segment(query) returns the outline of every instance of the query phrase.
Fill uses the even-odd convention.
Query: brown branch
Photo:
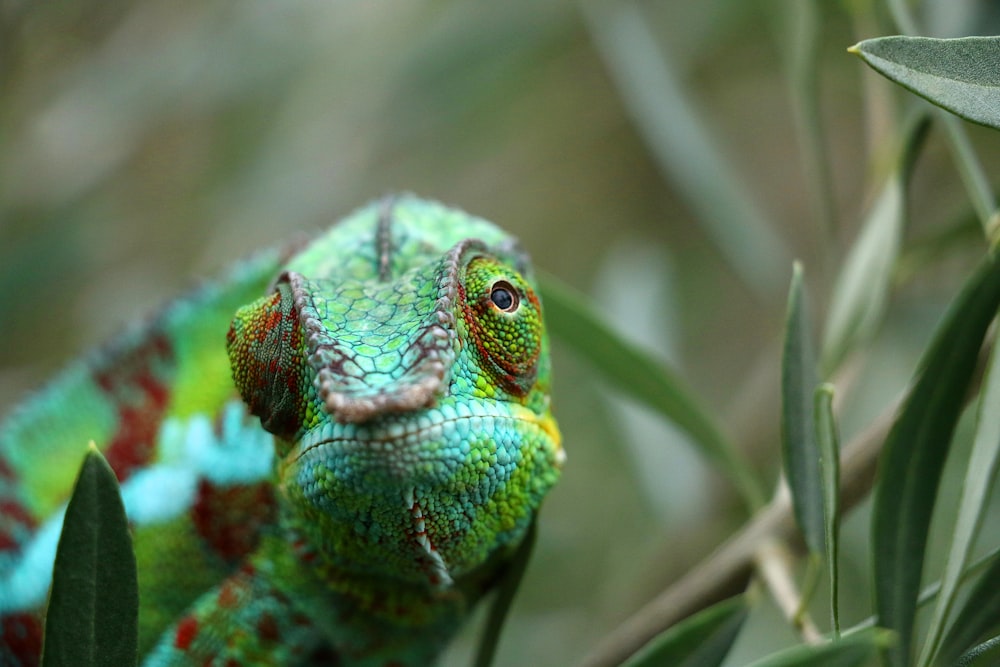
[[[773,501],[763,509],[743,528],[687,574],[640,609],[609,634],[605,636],[583,661],[581,667],[610,667],[621,663],[663,630],[715,603],[739,593],[745,589],[754,571],[755,558],[762,547],[770,540],[787,541],[797,536],[789,494],[777,494]],[[864,431],[853,439],[842,451],[841,478],[841,509],[844,514],[867,496],[873,485],[878,457],[897,410],[898,402],[894,402]]]

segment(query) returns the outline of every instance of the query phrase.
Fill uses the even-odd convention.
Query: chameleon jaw
[[[446,562],[429,538],[422,509],[415,497],[415,487],[409,487],[406,493],[406,500],[413,523],[414,535],[416,543],[428,559],[428,575],[430,584],[436,588],[445,588],[453,585],[453,580]]]

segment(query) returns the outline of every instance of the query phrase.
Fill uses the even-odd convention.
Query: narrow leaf
[[[840,635],[839,606],[839,569],[838,565],[839,545],[839,511],[840,453],[839,436],[832,406],[833,396],[833,385],[825,384],[816,389],[815,396],[815,414],[817,438],[820,455],[823,490],[823,511],[827,570],[830,583],[830,598],[832,623],[835,636]]]
[[[899,642],[889,653],[889,664],[898,667],[909,665],[914,620],[924,557],[926,539],[941,472],[954,428],[963,407],[963,398],[975,369],[980,344],[1000,302],[1000,263],[988,257],[969,279],[950,309],[923,359],[916,381],[888,435],[880,463],[872,516],[875,606],[880,625],[898,633]]]
[[[716,667],[723,662],[739,633],[749,611],[743,596],[736,596],[715,605],[671,627],[653,639],[623,665],[623,667],[658,667],[662,665],[670,665],[674,667]]]
[[[943,638],[938,653],[938,664],[951,664],[983,638],[1000,626],[1000,584],[1000,558],[995,558],[973,586],[969,596]]]
[[[137,664],[137,643],[138,595],[135,560],[127,522],[115,475],[101,454],[92,446],[83,463],[67,508],[55,560],[52,585],[46,619],[43,655],[43,667],[123,667]]]
[[[956,667],[995,667],[1000,661],[1000,636],[997,636],[975,647],[962,656],[956,664]]]
[[[823,489],[813,413],[813,395],[816,384],[815,364],[807,315],[804,300],[802,270],[801,265],[795,262],[788,301],[782,367],[782,424],[783,468],[791,493],[795,518],[811,552],[820,556],[825,552],[824,508]]]
[[[822,367],[825,377],[832,373],[856,343],[870,336],[881,320],[891,285],[892,269],[898,254],[902,235],[904,206],[903,177],[900,169],[888,179],[864,222],[864,226],[846,258],[834,288],[823,338],[822,353]]]
[[[535,544],[537,531],[536,526],[537,519],[533,519],[525,536],[520,543],[507,566],[497,590],[489,612],[482,638],[481,638],[474,663],[475,667],[490,667],[498,644],[502,628],[525,571]]]
[[[1000,366],[998,350],[995,346],[978,403],[976,431],[966,473],[963,479],[962,493],[958,514],[955,521],[950,549],[941,582],[941,591],[928,629],[923,651],[919,664],[928,666],[932,664],[949,616],[956,599],[960,582],[969,560],[974,541],[981,526],[990,491],[1000,460]]]
[[[660,48],[649,18],[639,3],[610,3],[590,1],[581,4],[583,15],[598,50],[636,127],[661,170],[695,213],[698,222],[742,280],[760,296],[769,297],[781,283],[783,270],[790,262],[790,253],[785,241],[762,210],[752,192],[735,172],[730,161],[716,145],[704,113],[698,109],[677,73],[668,51]]]
[[[552,333],[595,367],[607,381],[615,385],[620,391],[664,416],[689,435],[704,455],[729,477],[751,508],[760,507],[764,496],[760,483],[729,441],[723,435],[714,421],[685,387],[683,382],[674,372],[651,355],[617,335],[572,289],[550,276],[542,276],[541,287],[546,323]]]
[[[971,121],[1000,129],[1000,37],[968,37],[953,39],[939,39],[923,37],[892,36],[864,40],[850,49],[874,69],[888,78],[941,107]]]
[[[890,645],[891,634],[876,630],[863,632],[829,643],[817,645],[800,645],[776,653],[754,662],[747,667],[859,667],[868,663],[880,650]]]

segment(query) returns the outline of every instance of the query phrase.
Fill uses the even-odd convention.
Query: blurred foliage
[[[945,308],[985,249],[981,234],[968,233],[976,216],[946,123],[934,122],[902,193],[898,173],[902,118],[922,103],[869,70],[844,50],[859,40],[897,32],[898,5],[914,6],[925,34],[941,37],[997,32],[1000,14],[988,0],[842,0],[664,0],[633,3],[288,2],[31,2],[0,0],[0,384],[0,409],[8,406],[81,350],[246,253],[323,227],[361,203],[392,190],[413,190],[494,220],[520,237],[542,269],[583,292],[618,332],[676,370],[761,477],[774,482],[780,469],[781,358],[787,287],[795,257],[804,265],[814,330],[823,330],[841,270],[862,231],[885,217],[884,192],[893,193],[891,257],[872,271],[880,281],[864,311],[864,328],[850,330],[850,351],[836,350],[837,417],[846,443],[906,386]],[[500,645],[497,664],[569,664],[653,594],[696,564],[741,523],[745,510],[727,482],[690,453],[685,434],[621,397],[557,342],[555,401],[569,456],[566,473],[541,514],[538,544]],[[868,510],[864,506],[844,523],[840,541],[840,617],[846,627],[870,615]],[[957,503],[974,428],[965,418],[944,469],[925,571],[940,572],[952,521],[939,507]],[[766,596],[760,597],[725,665],[742,665],[797,641]],[[968,124],[962,129],[987,175],[999,173],[1000,135]],[[476,637],[471,627],[449,654],[448,664],[467,664]],[[1000,541],[1000,523],[986,521],[977,554]],[[829,602],[816,595],[814,616],[825,619]]]

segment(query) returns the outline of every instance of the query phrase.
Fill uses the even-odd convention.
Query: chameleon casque
[[[96,441],[120,481],[136,552],[140,592],[140,663],[146,665],[422,665],[432,663],[479,598],[489,591],[532,523],[537,507],[558,476],[564,455],[549,405],[550,365],[546,332],[527,257],[512,237],[487,221],[409,195],[389,198],[359,209],[324,234],[295,248],[262,253],[174,303],[69,368],[0,423],[0,665],[36,665],[53,559],[67,496],[89,441]]]

